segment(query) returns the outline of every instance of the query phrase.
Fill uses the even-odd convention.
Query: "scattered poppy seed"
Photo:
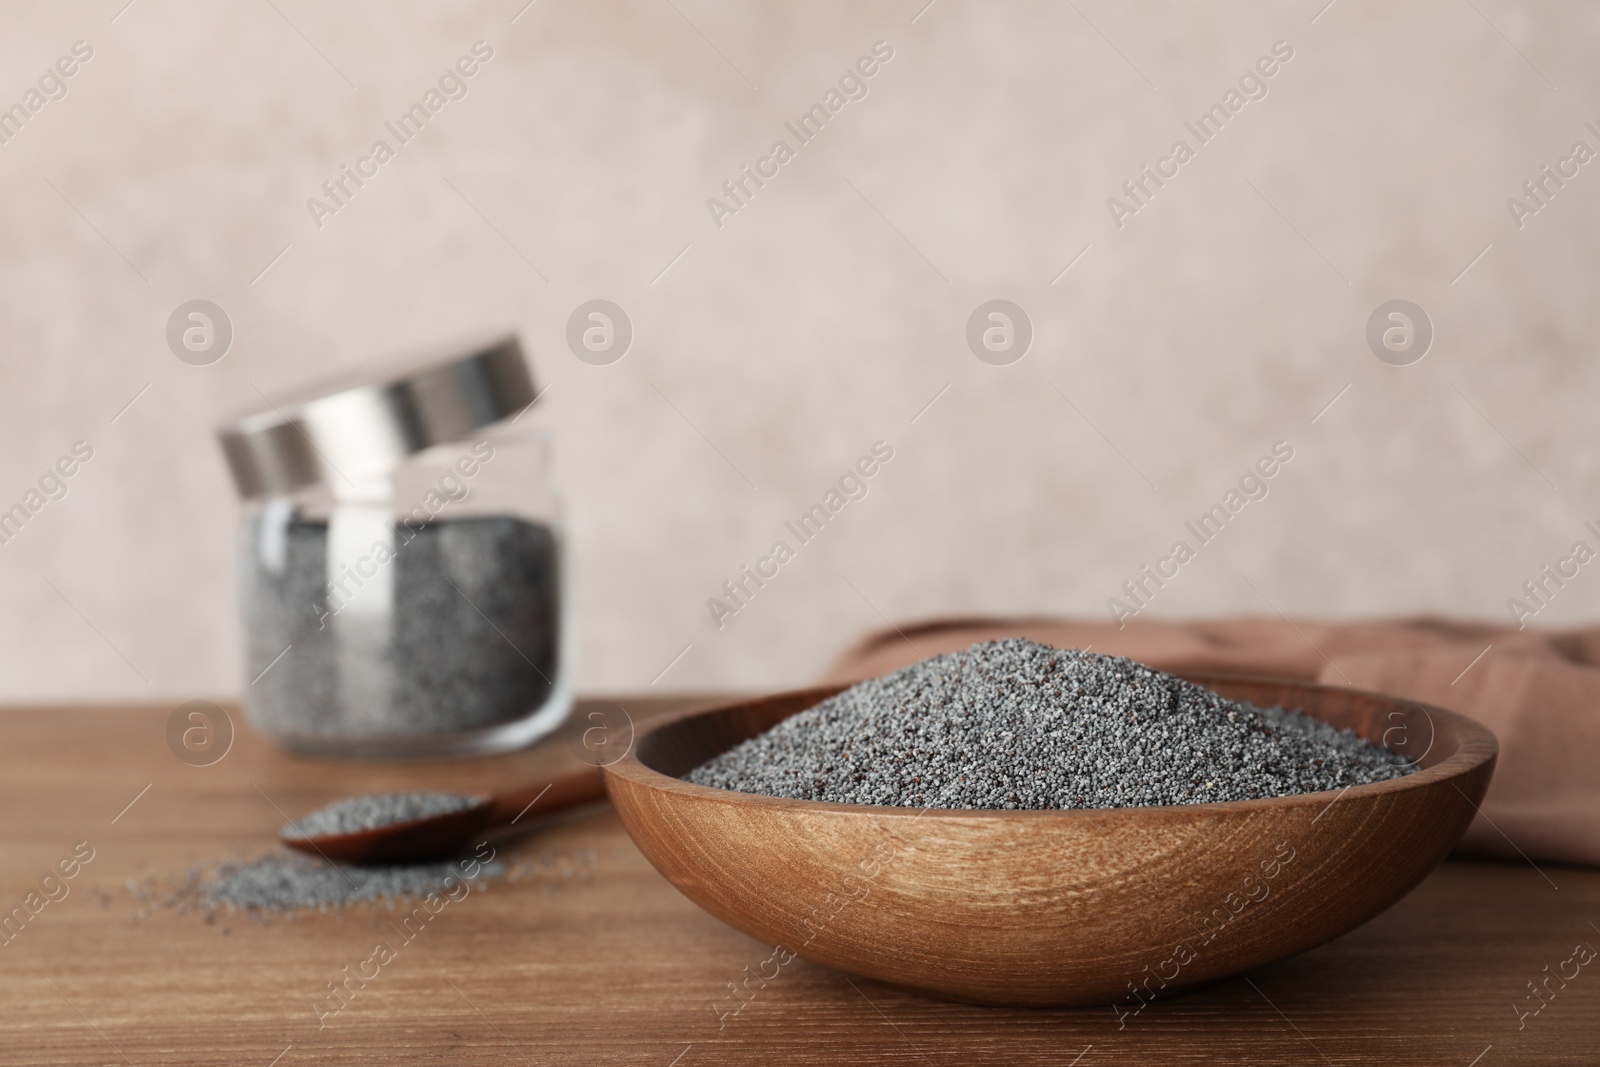
[[[477,864],[477,876],[469,878],[467,861],[458,860],[424,864],[369,867],[338,865],[292,852],[273,852],[252,861],[222,864],[198,887],[200,899],[209,906],[263,911],[334,910],[352,903],[419,898],[503,875],[503,863]]]
[[[128,885],[131,892],[150,910],[161,908],[181,912],[199,912],[209,916],[238,910],[256,916],[307,911],[336,913],[353,904],[393,905],[426,897],[431,893],[460,895],[462,886],[481,890],[508,874],[506,862],[490,858],[486,863],[467,858],[427,864],[380,866],[339,865],[286,849],[276,849],[255,858],[196,866],[177,878]]]

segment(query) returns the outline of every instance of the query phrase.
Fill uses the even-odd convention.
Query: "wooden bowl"
[[[1424,768],[1403,778],[1336,791],[1248,801],[1145,808],[1049,811],[926,810],[789,800],[697,786],[678,776],[839,690],[811,689],[668,718],[641,728],[630,754],[606,769],[608,791],[628,832],[654,866],[700,907],[756,939],[819,964],[947,998],[1002,1005],[1107,1005],[1124,1018],[1153,999],[1303,952],[1364,923],[1412,889],[1443,859],[1469,825],[1489,783],[1498,747],[1490,730],[1460,715],[1392,697],[1304,684],[1200,675],[1190,679],[1233,699],[1300,710],[1383,744]]]

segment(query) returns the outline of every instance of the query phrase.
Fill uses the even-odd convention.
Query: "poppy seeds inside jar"
[[[249,710],[277,736],[297,739],[426,737],[492,727],[521,719],[550,699],[559,669],[560,640],[559,547],[552,528],[504,515],[434,521],[414,528],[396,523],[392,559],[378,570],[378,582],[390,582],[392,603],[385,611],[330,611],[329,523],[293,520],[278,530],[254,526],[244,551],[248,670],[255,681],[248,689]]]
[[[1338,789],[1401,777],[1415,770],[1404,758],[1355,734],[1299,712],[1229,700],[1208,689],[1125,658],[1051,647],[1024,639],[1005,639],[934,657],[844,690],[685,774],[695,784],[778,797],[841,803],[959,810],[1113,808],[1235,801]]]

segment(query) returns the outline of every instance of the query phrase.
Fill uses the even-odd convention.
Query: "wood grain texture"
[[[1600,1044],[1600,974],[1588,966],[1520,1029],[1513,1005],[1532,1005],[1527,988],[1587,940],[1600,945],[1600,871],[1448,862],[1390,910],[1323,947],[1186,995],[1159,998],[1120,1026],[1110,1007],[1058,1010],[985,1008],[925,998],[795,959],[743,1001],[728,990],[772,957],[772,949],[724,925],[672,888],[634,847],[608,809],[547,828],[514,851],[526,875],[450,905],[321,1030],[310,1004],[346,965],[368,958],[377,939],[393,938],[384,913],[368,909],[268,923],[157,912],[141,919],[124,883],[268,847],[286,812],[298,814],[354,791],[424,787],[496,789],[577,767],[582,714],[564,739],[512,757],[429,766],[345,765],[289,757],[244,731],[221,763],[200,769],[177,761],[162,738],[170,708],[6,710],[0,720],[0,910],[18,905],[80,840],[96,850],[63,899],[49,904],[0,949],[0,1063],[22,1065],[273,1064],[467,1065],[612,1063],[653,1067],[750,1064],[1072,1064],[1219,1064],[1460,1065],[1508,1064],[1592,1064]],[[675,707],[671,702],[620,700],[637,720]],[[585,708],[616,715],[611,702]]]
[[[1488,783],[1498,746],[1489,731],[1459,715],[1392,698],[1312,685],[1209,678],[1205,683],[1231,697],[1304,711],[1414,756],[1424,769],[1405,777],[1336,791],[1231,803],[1099,810],[962,812],[797,801],[700,787],[677,776],[838,690],[814,689],[689,714],[643,728],[632,753],[607,769],[608,787],[624,824],[651,862],[687,895],[736,928],[808,960],[894,984],[977,1003],[1027,1006],[1116,1005],[1119,1012],[1138,1012],[1147,1001],[1291,956],[1344,933],[1392,904],[1442,861],[1471,821]]]

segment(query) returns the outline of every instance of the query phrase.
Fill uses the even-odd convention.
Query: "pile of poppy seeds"
[[[505,876],[505,865],[497,860],[479,864],[461,860],[418,864],[367,866],[333,863],[287,850],[277,850],[252,860],[223,863],[208,871],[192,871],[187,882],[165,902],[180,910],[213,911],[224,908],[254,912],[333,911],[356,903],[378,903],[422,898],[430,894],[446,894],[461,885],[471,886]]]
[[[257,857],[195,867],[174,881],[129,885],[137,898],[147,905],[167,907],[180,912],[197,911],[210,915],[227,911],[261,913],[309,911],[337,912],[352,904],[391,904],[457,892],[461,885],[480,889],[507,876],[507,864],[492,857],[481,862],[471,857],[429,863],[368,865],[338,863],[279,847]],[[357,832],[463,811],[486,803],[482,796],[431,791],[397,794],[376,794],[351,797],[310,813],[284,828],[285,839],[300,839]]]
[[[1230,700],[1200,686],[1120,657],[1055,648],[1023,639],[1006,639],[934,657],[881,678],[859,683],[692,770],[684,777],[694,784],[777,797],[854,804],[967,810],[1120,808],[1236,801],[1331,790],[1404,776],[1416,769],[1394,752],[1305,714]]]

